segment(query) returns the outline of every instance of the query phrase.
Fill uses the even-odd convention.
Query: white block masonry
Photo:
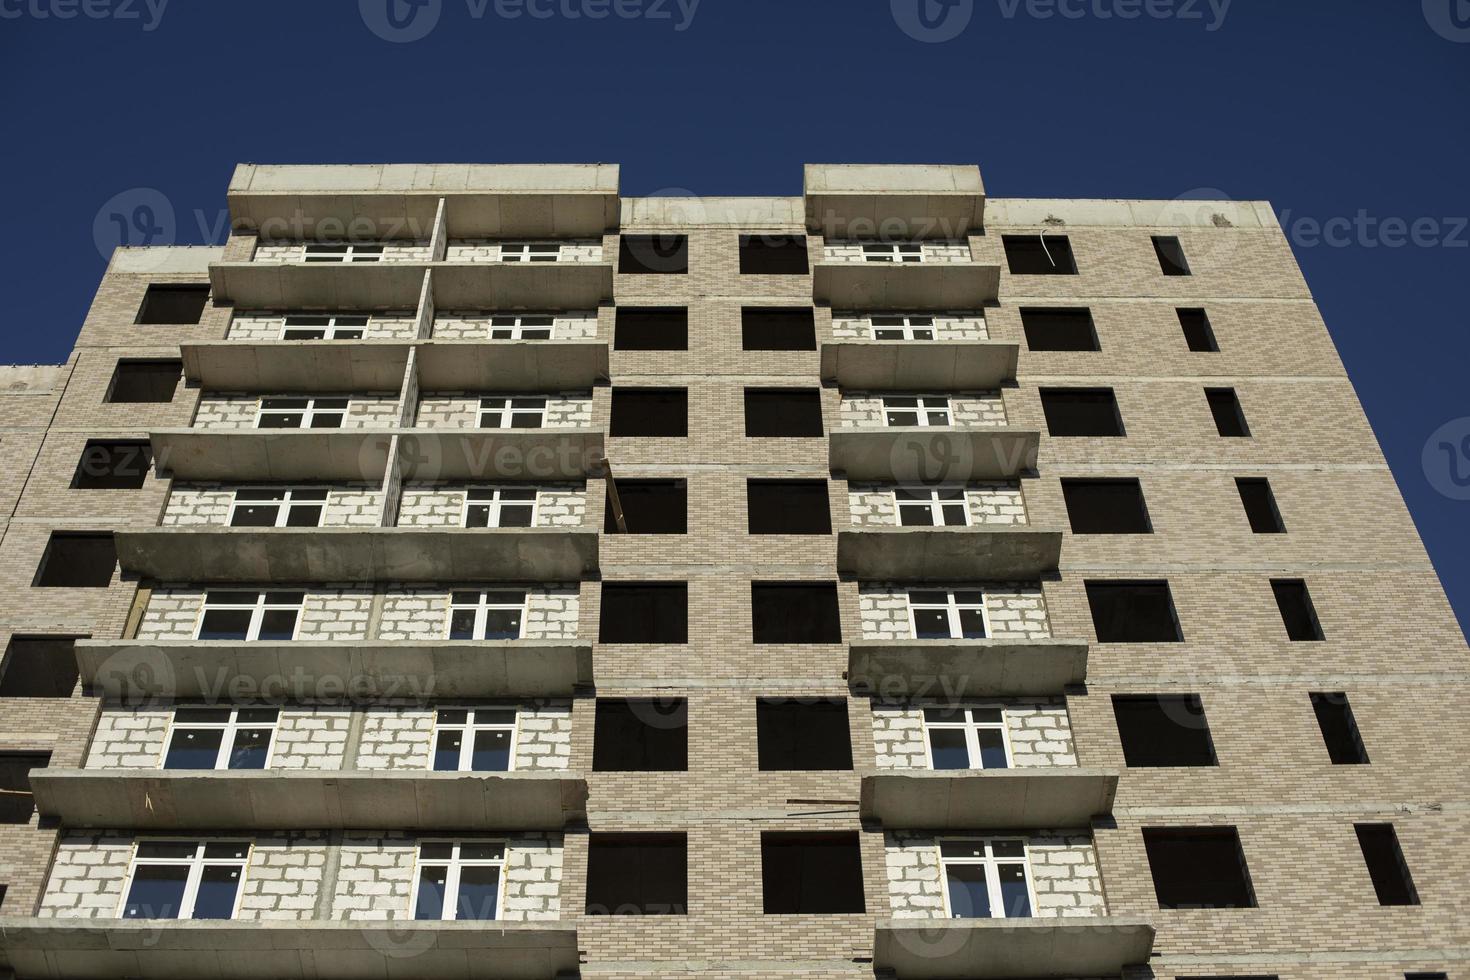
[[[1027,514],[1019,482],[973,482],[963,487],[971,526],[1010,526],[1027,524]],[[848,498],[851,524],[856,527],[891,527],[899,525],[894,485],[888,484],[855,484],[849,484]],[[915,489],[950,489],[940,485],[931,485]]]
[[[201,395],[193,423],[193,428],[220,429],[254,428],[263,398],[275,397],[292,398],[309,397],[298,393],[287,393],[278,395],[231,392],[207,392]],[[378,393],[357,393],[347,394],[333,393],[316,396],[327,398],[349,398],[348,405],[341,428],[389,428],[397,424],[398,412],[398,396]]]
[[[281,341],[285,314],[281,313],[256,311],[250,314],[237,314],[232,318],[227,336],[230,341],[253,342]],[[371,314],[363,331],[363,340],[413,340],[416,335],[416,322],[413,312]],[[313,311],[307,315],[334,315],[329,311]],[[361,315],[349,313],[345,315]]]
[[[966,705],[1003,707],[1012,765],[1017,768],[1052,766],[1074,766],[1078,765],[1065,699],[1037,697],[965,701]],[[937,706],[952,707],[953,703],[930,700],[899,701],[874,701],[871,705],[877,769],[929,769],[923,709]]]
[[[374,594],[371,590],[345,586],[312,586],[306,589],[296,635],[297,641],[367,639]],[[164,585],[152,591],[138,629],[137,638],[155,640],[187,640],[194,639],[202,613],[206,591],[202,587],[185,585]]]
[[[173,485],[160,520],[162,526],[219,527],[228,525],[231,505],[238,487],[217,483],[177,483]],[[321,522],[322,527],[375,527],[379,525],[383,496],[381,490],[370,484],[353,484],[329,488]]]
[[[455,239],[448,242],[446,262],[503,262],[503,247],[522,244],[559,245],[557,262],[599,262],[603,260],[603,248],[600,240],[573,240],[528,242],[524,240],[514,241],[504,241],[484,239]]]
[[[426,262],[431,261],[431,247],[428,241],[386,241],[361,244],[383,247],[379,263]],[[251,261],[263,263],[285,263],[304,262],[307,243],[293,241],[279,242],[274,241],[257,243]],[[329,244],[314,242],[310,244]]]
[[[436,709],[449,706],[412,702],[374,704],[363,709],[361,741],[356,763],[359,770],[425,770],[431,768]],[[517,711],[512,768],[517,771],[565,771],[569,767],[571,755],[571,701],[542,699],[523,702],[484,702],[485,707],[514,707]],[[452,707],[465,707],[457,703]]]
[[[409,483],[403,487],[396,523],[402,527],[464,527],[465,501],[469,487],[427,483]],[[585,484],[575,485],[568,484],[538,487],[533,527],[551,527],[574,528],[583,526],[587,509]],[[524,484],[504,485],[512,489],[531,489]]]
[[[946,311],[931,313],[927,312],[913,314],[932,318],[934,326],[934,339],[941,341],[976,341],[989,339],[988,328],[984,315],[978,312]],[[872,314],[856,312],[834,312],[832,318],[832,337],[838,340],[873,340]],[[879,314],[888,317],[900,314]]]
[[[1036,898],[1035,918],[1048,918],[1101,916],[1107,914],[1095,849],[1090,834],[1083,832],[1059,831],[1036,831],[1026,835],[1030,875]],[[938,838],[924,832],[889,832],[884,835],[892,917],[899,918],[945,918],[944,884]]]
[[[486,340],[490,339],[491,321],[496,313],[481,311],[436,311],[432,330],[434,339],[451,340]],[[552,340],[576,340],[595,339],[597,332],[597,315],[595,311],[553,312]]]
[[[1006,414],[1001,391],[991,391],[950,393],[948,397],[952,425],[959,428],[1002,426],[1006,425]],[[876,393],[857,391],[843,391],[839,406],[839,425],[846,428],[857,427],[887,427],[883,399],[921,396],[933,398],[937,393],[890,392]]]
[[[985,595],[985,609],[992,638],[1043,639],[1051,636],[1045,601],[1038,583],[1014,582],[988,582],[990,583],[923,584],[922,589],[982,589]],[[863,583],[859,589],[861,625],[863,638],[869,640],[895,640],[912,638],[907,592],[911,586],[897,583]]]
[[[536,393],[519,393],[505,394],[454,392],[435,392],[422,395],[419,401],[415,425],[426,428],[478,428],[480,403],[483,397],[536,397]],[[590,391],[572,392],[544,393],[547,400],[543,428],[573,428],[590,426],[592,417],[592,397]]]
[[[923,241],[921,245],[922,263],[962,263],[972,261],[972,253],[968,241]],[[857,262],[865,262],[864,244],[875,244],[856,241],[826,241],[823,246],[823,261],[836,263]]]

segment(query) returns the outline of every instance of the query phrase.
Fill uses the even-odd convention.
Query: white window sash
[[[318,402],[324,399],[342,400],[342,396],[305,397],[306,405],[300,408],[266,408],[264,404],[265,397],[283,397],[298,398],[302,396],[263,396],[258,404],[255,428],[261,428],[261,419],[270,416],[288,415],[300,412],[302,416],[300,425],[295,428],[301,430],[310,429],[315,416],[319,414],[325,415],[340,414],[344,425],[351,410],[351,398],[345,399],[346,403],[340,407],[319,407]]]
[[[530,527],[536,527],[539,514],[540,493],[538,489],[532,500],[503,500],[501,495],[506,488],[469,488],[463,493],[460,527],[469,528],[468,519],[471,506],[489,506],[489,511],[487,528],[500,528],[501,511],[503,506],[531,508],[531,516]],[[491,499],[471,499],[474,492],[492,492]]]
[[[324,264],[335,263],[370,263],[381,262],[386,243],[311,242],[302,244],[301,260]],[[329,246],[342,248],[341,252],[312,252],[312,246]]]
[[[940,849],[941,879],[945,918],[955,918],[951,907],[948,871],[951,865],[984,866],[987,892],[992,919],[1005,918],[998,871],[1000,865],[1022,865],[1026,884],[1031,918],[1036,918],[1038,914],[1034,880],[1030,863],[1029,844],[1025,838],[997,837],[981,838],[942,838],[935,846]],[[982,858],[946,857],[942,855],[942,845],[946,842],[964,843],[968,845],[983,842],[986,856]],[[998,842],[1005,843],[1019,843],[1022,848],[1022,856],[997,858],[993,856],[993,845]]]
[[[484,422],[486,413],[496,413],[503,423],[513,423],[516,418],[524,416],[534,416],[538,423],[531,428],[545,428],[549,400],[542,398],[540,405],[535,408],[514,406],[515,397],[492,397],[481,399],[477,419],[481,427],[485,429]],[[509,430],[514,428],[513,424],[503,424],[495,430]]]
[[[934,770],[932,746],[929,736],[930,730],[964,730],[969,770],[979,770],[981,757],[979,734],[981,730],[998,730],[1001,734],[1007,770],[1015,767],[1009,735],[1008,715],[1003,704],[967,704],[953,707],[956,712],[967,712],[965,720],[952,722],[931,722],[927,717],[923,717],[926,760],[928,769]],[[999,710],[1002,718],[997,722],[978,722],[969,720],[968,713],[972,710]]]
[[[526,637],[528,593],[521,593],[522,597],[520,605],[505,603],[492,603],[487,601],[485,591],[481,590],[477,603],[456,603],[451,595],[445,626],[445,638],[451,635],[453,627],[453,616],[455,611],[465,609],[475,610],[474,636],[478,638],[485,633],[487,615],[490,610],[518,610],[520,627],[518,639]],[[451,590],[455,591],[471,591],[469,590]]]
[[[951,401],[946,397],[941,399],[937,396],[897,396],[901,397],[916,397],[919,403],[915,406],[890,405],[890,398],[884,397],[882,402],[885,426],[887,422],[888,413],[892,411],[913,412],[916,416],[914,426],[919,427],[949,427],[953,425],[953,413]],[[946,420],[942,423],[931,423],[928,417],[930,412],[940,411],[941,407]],[[924,404],[927,401],[943,401],[943,405]]]
[[[964,518],[963,524],[954,526],[971,526],[972,522],[969,506],[969,492],[961,488],[904,487],[895,487],[891,492],[896,518],[902,523],[902,508],[919,508],[928,507],[931,522],[930,526],[939,527],[946,526],[942,509],[948,505],[958,505],[962,507]],[[946,490],[960,490],[962,496],[956,500],[941,500],[939,494]],[[928,494],[928,501],[900,498],[899,492]]]
[[[258,640],[264,614],[269,609],[294,609],[296,613],[291,640],[294,641],[299,633],[305,602],[304,593],[302,603],[298,605],[282,603],[266,603],[265,592],[259,592],[254,603],[250,604],[224,603],[210,603],[207,591],[195,626],[194,635],[196,640],[202,630],[205,616],[210,610],[232,610],[247,609],[251,611],[251,619],[247,630],[246,641]],[[244,590],[221,590],[225,591],[246,591]]]
[[[274,527],[280,528],[289,526],[288,522],[289,514],[294,507],[319,507],[320,511],[316,527],[323,526],[330,495],[328,490],[328,497],[320,500],[294,500],[294,494],[300,490],[309,490],[313,488],[238,487],[232,500],[227,517],[227,526],[233,526],[236,509],[241,506],[250,507],[275,506],[277,510]],[[240,490],[273,492],[279,495],[276,499],[240,500],[238,494]]]
[[[875,263],[889,262],[897,264],[915,264],[924,262],[923,244],[905,242],[901,243],[892,242],[890,243],[863,243],[859,244],[864,261]],[[919,244],[917,249],[902,250],[901,246]]]
[[[367,319],[367,322],[359,323],[339,324],[338,320],[343,318],[335,315],[323,316],[312,314],[291,314],[284,317],[279,339],[287,341],[286,333],[292,329],[315,330],[323,330],[325,340],[338,339],[336,335],[339,330],[348,331],[360,331],[365,336],[371,320],[357,315],[347,318],[357,320]],[[292,324],[291,320],[306,317],[316,320],[325,318],[328,322],[324,325],[299,323]]]
[[[914,332],[920,330],[929,332],[932,340],[937,340],[937,324],[933,316],[890,315],[885,318],[900,320],[898,324],[877,324],[869,316],[869,326],[872,339],[877,340],[879,331],[901,331],[903,342],[915,342]],[[919,342],[928,342],[921,339]]]
[[[916,603],[913,598],[913,589],[906,593],[909,622],[909,634],[912,639],[918,637],[914,613],[918,610],[936,609],[945,611],[951,639],[962,638],[961,610],[980,610],[984,630],[987,638],[993,636],[988,613],[988,592],[982,592],[982,600],[979,604],[958,602],[955,597],[955,590],[944,590],[936,588],[917,591],[945,591],[946,599],[945,604],[929,603]],[[963,589],[958,591],[981,591],[979,590]]]
[[[433,770],[439,734],[443,732],[461,732],[460,757],[457,772],[469,772],[473,753],[474,733],[481,731],[511,731],[507,771],[515,771],[520,727],[520,711],[515,710],[515,720],[509,724],[498,722],[479,722],[475,720],[479,707],[466,708],[470,718],[464,723],[439,723],[436,710],[425,767],[429,770]],[[504,712],[512,709],[483,706],[483,710]]]
[[[175,713],[171,715],[159,759],[158,768],[163,769],[175,733],[180,730],[189,731],[223,731],[221,742],[213,768],[214,771],[227,770],[227,761],[233,747],[235,735],[242,729],[256,730],[266,728],[271,731],[264,768],[269,769],[273,764],[280,718],[279,713],[273,722],[240,722],[239,717],[240,708],[230,708],[230,719],[226,722],[177,722]]]
[[[419,845],[452,843],[454,849],[450,859],[422,858],[422,845],[416,850],[412,889],[409,901],[408,914],[411,921],[417,909],[424,869],[430,867],[446,867],[445,892],[441,910],[441,921],[454,921],[458,905],[461,870],[466,867],[498,867],[495,919],[479,921],[498,921],[503,920],[506,883],[506,860],[507,842],[500,840],[441,840],[421,840]],[[479,845],[501,845],[502,857],[498,859],[465,859],[460,856],[464,843]]]
[[[189,871],[180,905],[174,919],[165,921],[179,921],[192,919],[204,867],[208,865],[237,866],[241,869],[229,920],[237,919],[242,899],[248,866],[253,855],[253,843],[236,839],[198,841],[182,840],[175,838],[145,838],[136,840],[115,917],[122,919],[138,869],[142,867],[187,867]],[[139,858],[139,845],[148,843],[195,844],[194,856],[187,858]],[[204,858],[206,844],[235,844],[246,843],[245,857],[240,859]]]
[[[547,262],[560,262],[562,253],[561,244],[553,242],[518,242],[514,243],[500,243],[500,257],[502,262],[512,263]],[[548,251],[554,247],[555,252]]]

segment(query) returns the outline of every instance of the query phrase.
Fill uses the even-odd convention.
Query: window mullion
[[[455,844],[450,861],[447,867],[444,899],[442,913],[442,919],[446,921],[455,920],[457,913],[459,888],[460,882],[460,844]]]

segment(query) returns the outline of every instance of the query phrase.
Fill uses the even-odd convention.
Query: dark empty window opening
[[[688,895],[687,870],[687,840],[685,834],[618,834],[596,833],[589,836],[585,912],[590,915],[687,915]]]
[[[1194,352],[1218,352],[1219,350],[1211,325],[1205,310],[1201,308],[1180,308],[1176,311],[1189,351]]]
[[[786,534],[825,535],[831,533],[829,486],[827,480],[771,480],[751,479],[747,481],[748,529],[749,534]]]
[[[1323,641],[1324,636],[1305,581],[1300,579],[1272,579],[1271,584],[1289,639],[1295,642]]]
[[[599,643],[683,644],[688,642],[688,600],[687,583],[626,582],[622,583],[604,582],[601,588]]]
[[[0,885],[0,908],[3,908],[5,899],[7,892],[7,885]]]
[[[688,252],[687,235],[666,234],[662,235],[624,235],[620,236],[618,274],[682,274],[688,272]]]
[[[1039,390],[1049,435],[1064,437],[1123,437],[1125,432],[1114,391],[1109,388],[1087,389],[1080,388],[1044,389]]]
[[[1179,238],[1174,236],[1153,236],[1152,242],[1164,276],[1190,276],[1191,272]]]
[[[1152,534],[1152,528],[1140,483],[1137,479],[1062,479],[1061,484],[1072,534]]]
[[[608,480],[605,509],[604,534],[623,533],[618,524],[616,508],[620,507],[627,534],[683,534],[687,532],[687,482],[681,479]]]
[[[741,312],[742,346],[743,350],[800,351],[816,350],[814,315],[811,307],[743,307]]]
[[[1331,762],[1335,765],[1367,765],[1370,761],[1347,694],[1343,692],[1315,692],[1310,694],[1310,700]]]
[[[152,465],[151,444],[145,441],[87,440],[71,483],[71,489],[138,489],[144,486]]]
[[[79,673],[75,656],[74,637],[12,637],[0,663],[0,698],[70,698],[77,686]]]
[[[600,772],[627,771],[685,771],[688,767],[687,733],[688,729],[688,711],[685,699],[598,699],[596,703],[593,769]]]
[[[1241,438],[1251,436],[1236,390],[1229,388],[1206,388],[1205,392],[1208,404],[1220,436]]]
[[[1163,908],[1254,908],[1256,903],[1245,859],[1236,829],[1232,827],[1206,828],[1145,828],[1142,833],[1159,906]]]
[[[1385,906],[1419,905],[1420,901],[1393,825],[1386,823],[1354,824],[1360,846],[1379,904]]]
[[[182,362],[175,360],[124,360],[117,363],[106,398],[107,403],[167,403],[173,400],[182,372]]]
[[[1449,980],[1448,974],[1441,972],[1411,972],[1404,974],[1404,980]]]
[[[745,433],[747,437],[821,437],[823,433],[821,397],[819,389],[746,388],[744,395]]]
[[[1010,274],[1020,275],[1076,275],[1077,269],[1069,238],[1065,236],[1051,235],[1004,235],[1002,239]]]
[[[638,351],[682,351],[688,349],[688,310],[683,307],[619,307],[616,311],[614,342],[614,349]]]
[[[1268,480],[1264,478],[1236,478],[1236,486],[1252,532],[1258,534],[1285,533],[1285,527]]]
[[[1111,699],[1127,766],[1135,768],[1152,767],[1193,767],[1217,765],[1217,758],[1199,695],[1152,695],[1116,695]]]
[[[761,836],[763,911],[767,914],[860,914],[866,912],[859,841],[856,833],[805,833],[763,832]]]
[[[1098,643],[1147,643],[1184,641],[1167,581],[1088,581],[1085,585]]]
[[[49,753],[2,753],[0,757],[0,824],[28,824],[35,809],[29,778],[30,770],[48,767]]]
[[[36,587],[104,588],[110,585],[117,561],[114,539],[111,533],[91,533],[53,532],[49,540],[32,584]]]
[[[792,235],[769,234],[765,235],[741,235],[739,241],[739,268],[741,274],[802,275],[808,274],[807,243],[805,236]]]
[[[614,388],[611,398],[610,436],[650,437],[687,437],[688,397],[687,389]]]
[[[763,771],[812,771],[851,770],[853,766],[847,701],[843,700],[813,700],[763,699],[757,701],[757,724],[759,769]]]
[[[760,644],[840,643],[842,638],[837,590],[835,583],[811,582],[752,582],[753,642]]]
[[[1020,314],[1028,348],[1033,351],[1099,351],[1100,346],[1090,310],[1085,308],[1021,308]]]
[[[183,325],[199,323],[208,301],[210,288],[207,284],[187,285],[151,284],[147,288],[135,322],[148,325]]]

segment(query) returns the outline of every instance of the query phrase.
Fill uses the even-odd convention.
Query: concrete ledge
[[[936,771],[886,770],[864,773],[861,786],[860,814],[863,819],[880,821],[885,829],[966,830],[1070,828],[1089,826],[1093,818],[1111,813],[1119,774],[1084,767],[1032,767],[990,770]]]
[[[1118,976],[1125,967],[1146,965],[1152,952],[1155,930],[1149,922],[1139,917],[1108,916],[1091,918],[1022,919],[879,919],[875,929],[873,968],[892,971],[897,980],[948,980],[952,978],[1049,978]]]
[[[433,272],[433,296],[437,309],[517,310],[593,309],[612,300],[613,267],[607,262],[532,263],[443,263],[409,262],[354,263],[295,263],[231,262],[211,265],[210,276],[216,302],[230,303],[243,309],[291,309],[318,308],[344,311],[417,308],[425,272]]]
[[[428,391],[553,391],[590,388],[609,379],[609,350],[606,341],[516,341],[475,342],[425,341],[417,346],[416,364],[420,389]]]
[[[813,295],[816,303],[842,309],[863,310],[979,310],[998,301],[999,265],[975,263],[915,263],[819,262],[813,268]]]
[[[372,391],[397,391],[401,388],[410,348],[407,344],[390,341],[317,341],[283,340],[263,343],[230,341],[180,345],[186,380],[210,390],[283,392]]]
[[[276,643],[182,640],[78,640],[75,647],[82,686],[94,696],[131,702],[180,697],[214,701],[241,698],[280,702],[310,698],[364,700],[391,698],[549,697],[570,695],[594,684],[592,644],[555,640],[477,641],[305,641]]]
[[[975,165],[856,165],[806,164],[803,183],[808,230],[829,237],[849,237],[854,234],[912,238],[956,238],[979,233],[983,227],[985,194],[979,170]]]
[[[984,640],[889,640],[857,641],[849,644],[848,684],[857,693],[883,697],[941,696],[949,698],[995,695],[1055,695],[1069,685],[1085,683],[1089,648],[1087,642],[1060,640]]]
[[[417,429],[403,430],[399,440],[398,465],[405,479],[418,481],[478,479],[485,478],[512,480],[569,480],[601,475],[600,462],[604,455],[604,431],[592,429]]]
[[[118,531],[115,538],[121,569],[155,581],[203,583],[255,581],[279,583],[393,581],[435,582],[514,581],[562,581],[582,579],[598,572],[598,533],[594,530],[551,528],[289,528],[177,527]]]
[[[0,919],[0,963],[13,969],[18,980],[115,980],[119,978],[188,978],[192,980],[360,980],[365,977],[413,976],[428,980],[478,978],[501,980],[547,980],[563,970],[575,970],[579,960],[576,928],[557,922],[429,922],[403,921],[376,923],[322,922],[160,921],[105,919],[45,919],[12,917]]]
[[[162,830],[271,830],[403,829],[412,831],[473,830],[557,830],[586,820],[587,786],[585,779],[555,772],[467,773],[452,772],[243,770],[231,771],[56,769],[38,770],[31,781],[38,812],[69,828],[104,828]]]
[[[823,381],[851,389],[921,391],[952,391],[999,388],[1006,381],[1014,380],[1018,361],[1018,345],[996,341],[966,342],[926,341],[834,341],[821,344],[821,376]]]
[[[944,580],[1035,578],[1057,567],[1062,543],[1062,532],[1024,527],[897,527],[885,529],[870,528],[839,531],[837,537],[837,566],[840,573],[861,579]]]
[[[1000,426],[971,428],[943,427],[858,427],[833,429],[829,433],[829,468],[851,480],[949,482],[980,480],[1013,479],[1035,468],[1039,444],[1039,431]]]
[[[345,429],[164,429],[150,433],[153,455],[158,470],[186,480],[250,480],[273,481],[296,480],[342,480],[378,483],[383,480],[395,430]]]

